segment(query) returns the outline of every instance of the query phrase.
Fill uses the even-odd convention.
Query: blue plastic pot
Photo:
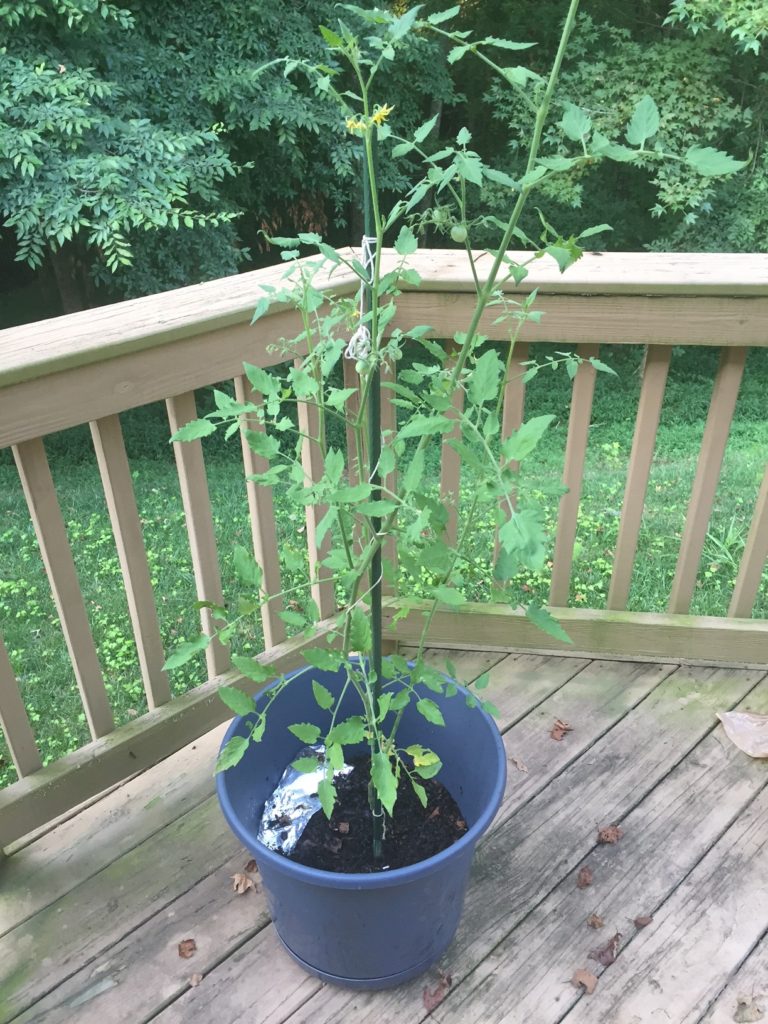
[[[326,729],[329,715],[317,707],[310,687],[313,678],[338,695],[345,678],[343,670],[336,673],[309,669],[295,677],[270,708],[265,736],[259,744],[251,744],[239,765],[217,775],[218,798],[229,826],[257,861],[276,931],[288,953],[306,970],[328,982],[359,989],[392,988],[427,970],[449,946],[459,923],[475,844],[487,829],[501,804],[506,778],[506,760],[501,737],[493,720],[485,712],[467,707],[461,691],[451,699],[429,694],[441,707],[446,727],[431,725],[410,705],[404,714],[398,736],[399,747],[418,742],[435,750],[445,765],[438,777],[456,799],[469,830],[447,850],[411,866],[370,874],[342,874],[305,867],[267,849],[256,838],[263,805],[302,744],[288,731],[288,725],[308,721]],[[246,735],[247,724],[243,718],[234,719],[223,742],[236,735]],[[356,695],[346,695],[341,717],[360,712]]]

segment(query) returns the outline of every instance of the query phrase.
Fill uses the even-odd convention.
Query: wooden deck
[[[452,985],[430,1016],[440,1024],[593,1024],[690,1024],[763,1019],[736,1013],[739,997],[768,1011],[768,765],[741,754],[724,737],[715,712],[737,706],[768,713],[768,673],[760,671],[493,653],[451,654],[465,677],[492,668],[491,698],[499,705],[509,760],[509,781],[503,807],[477,855],[462,926],[442,965]],[[416,1024],[429,1018],[424,994],[439,987],[438,971],[391,993],[350,993],[304,975],[279,948],[260,889],[236,895],[231,878],[249,859],[225,827],[213,793],[211,766],[220,728],[14,849],[0,866],[0,1022],[158,1022],[331,1024],[343,1020],[364,1024]],[[586,995],[568,980],[581,968],[599,977],[593,995]],[[621,934],[616,962],[604,967],[589,952],[605,946]],[[598,827],[619,824],[624,835],[613,845],[598,845]],[[549,737],[557,717],[573,726],[560,742]],[[179,942],[193,938],[197,948],[189,959],[179,957]],[[589,887],[576,887],[582,866],[593,873]],[[586,924],[593,913],[605,921],[599,930]],[[653,917],[642,930],[633,923],[637,917]]]

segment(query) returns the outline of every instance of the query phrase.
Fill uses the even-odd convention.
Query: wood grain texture
[[[3,899],[0,905],[0,936],[46,907],[197,805],[214,794],[214,778],[211,767],[215,760],[227,723],[223,723],[164,759],[153,771],[145,771],[85,806],[74,815],[8,856],[3,866]]]
[[[35,739],[13,669],[1,633],[0,635],[0,723],[15,766],[19,777],[24,777],[38,770],[42,765]]]
[[[698,568],[710,519],[721,468],[745,363],[747,350],[743,348],[723,349],[714,386],[683,532],[679,554],[668,606],[670,613],[684,614],[689,610],[695,587]]]
[[[239,949],[262,930],[269,920],[265,897],[260,887],[240,896],[233,891],[232,875],[243,872],[249,858],[249,854],[238,852],[223,864],[214,866],[209,874],[164,906],[158,913],[107,948],[18,1018],[17,1024],[100,1024],[134,1024],[152,1016],[163,1002],[179,998],[190,989],[194,974],[206,977],[225,958],[230,965],[243,961]],[[182,959],[178,952],[179,941],[193,937],[197,947],[191,959]],[[258,942],[245,946],[251,956],[263,949]],[[204,981],[207,996],[221,976],[218,972],[213,984]],[[284,958],[270,949],[276,969]],[[164,855],[175,860],[174,851],[168,848]],[[123,930],[119,924],[113,934],[120,935]]]
[[[765,322],[768,315],[768,298],[676,297],[671,295],[619,294],[581,296],[541,292],[534,307],[545,314],[540,323],[526,321],[520,332],[520,341],[547,344],[645,344],[699,346],[766,346]],[[390,326],[406,330],[415,323],[431,325],[435,338],[451,337],[459,325],[467,324],[471,318],[474,302],[472,296],[454,291],[427,290],[417,293],[406,292],[398,301],[398,311]],[[493,322],[497,314],[492,308],[480,320],[479,331],[491,340],[504,341],[508,340],[508,327]]]
[[[146,550],[133,487],[130,467],[126,453],[119,417],[112,416],[91,423],[90,427],[124,582],[128,607],[133,629],[141,675],[149,709],[158,707],[171,699],[169,680],[162,667],[165,660]]]
[[[51,905],[0,938],[0,989],[4,1002],[0,1004],[6,1020],[23,1012],[86,963],[98,956],[120,938],[160,912],[181,894],[239,852],[241,846],[224,825],[216,798],[212,797],[133,849]],[[60,923],[65,919],[80,922],[62,937]]]
[[[768,465],[767,463],[762,483],[756,502],[750,527],[728,611],[729,617],[747,617],[751,615],[760,585],[764,567],[768,558]]]
[[[320,564],[330,551],[332,538],[330,530],[319,544],[317,540],[318,528],[327,511],[327,505],[307,504],[305,511],[306,535],[312,598],[318,607],[321,618],[328,618],[336,609],[336,600],[331,570]],[[324,457],[320,434],[320,418],[317,406],[300,401],[297,406],[299,430],[302,434],[301,458],[306,487],[321,479],[324,472]]]
[[[501,429],[501,439],[505,440],[522,425],[524,413],[525,387],[523,378],[527,368],[523,365],[529,358],[529,345],[518,341],[510,358],[509,369],[504,386]],[[517,472],[519,468],[519,461],[507,461],[502,458],[499,464],[513,472]],[[494,535],[494,556],[498,557],[499,549],[498,526]],[[509,498],[512,506],[516,507],[516,495],[513,491]],[[508,506],[503,497],[499,503],[503,513]]]
[[[440,608],[435,614],[429,632],[429,644],[460,648],[465,643],[499,649],[531,648],[535,650],[588,652],[592,655],[642,656],[654,659],[689,659],[694,656],[701,662],[768,665],[768,621],[758,620],[583,609],[553,608],[552,612],[571,638],[572,646],[552,639],[533,626],[523,613],[508,606],[469,602],[459,609]],[[400,643],[418,642],[423,624],[421,613],[427,605],[419,600],[389,599],[384,606],[385,637],[395,631]],[[397,608],[409,608],[409,614],[391,626]]]
[[[38,439],[14,447],[13,452],[30,514],[72,665],[91,736],[95,739],[106,735],[114,729],[114,720],[95,646],[74,561],[42,440]]]
[[[640,1014],[651,1021],[665,1013],[678,1024],[698,1024],[702,1011],[716,997],[739,965],[744,952],[758,942],[768,928],[768,858],[764,855],[768,828],[768,791],[764,788],[655,915],[654,924],[635,937],[629,948],[600,979],[599,998],[590,1005],[583,999],[566,1017],[567,1024],[581,1024],[628,1020]]]
[[[253,328],[249,316],[262,284],[270,283],[282,268],[268,269],[53,319],[0,332],[0,385],[4,390],[0,411],[0,448],[239,375],[244,359],[261,366],[283,361],[269,350],[283,338],[296,336],[301,326],[295,312],[277,306]],[[595,342],[657,344],[768,345],[764,326],[768,312],[768,257],[751,254],[719,254],[717,258],[701,254],[611,254],[610,258],[588,254],[565,275],[541,260],[518,289],[508,282],[510,292],[540,287],[539,307],[547,313],[542,326],[526,323],[522,339],[558,343]],[[403,292],[394,326],[431,323],[438,337],[449,337],[471,313],[474,285],[465,253],[430,250],[415,254],[411,261],[426,283],[422,292]],[[335,294],[354,292],[357,279],[339,274],[332,279]],[[490,338],[507,339],[506,330],[485,321],[480,330]],[[389,251],[384,261],[387,266],[397,258]],[[482,272],[483,255],[477,254]]]
[[[440,966],[450,973],[457,988],[566,875],[571,875],[593,848],[598,824],[623,820],[713,728],[715,707],[734,706],[761,679],[758,673],[698,670],[694,677],[680,670],[660,683],[583,756],[555,774],[542,791],[493,829],[477,849],[464,915],[456,937]],[[292,1024],[330,1024],[353,1013],[358,1024],[414,1024],[425,1020],[423,989],[438,980],[435,971],[431,977],[419,979],[389,993],[352,994],[327,986],[287,1020]],[[555,758],[561,758],[560,748],[581,731],[576,729],[561,743],[540,739]],[[464,1024],[460,1014],[442,1020],[442,1024]],[[589,730],[589,704],[584,702],[584,728]],[[504,736],[508,752],[512,752],[509,733]],[[626,1023],[614,1016],[610,1024]]]
[[[206,601],[222,606],[224,602],[210,499],[201,441],[197,439],[192,441],[172,442],[184,511],[198,601]],[[166,402],[171,434],[175,434],[180,428],[198,418],[194,393],[188,392],[169,398]],[[229,668],[229,652],[214,635],[205,652],[206,662],[210,678],[220,674]],[[217,629],[210,607],[200,608],[202,631],[211,637]]]
[[[204,683],[187,693],[122,727],[10,786],[0,792],[0,849],[84,800],[143,769],[155,764],[228,718],[229,712],[217,695],[220,685],[234,685],[250,693],[255,692],[254,684],[234,671]],[[275,676],[300,666],[304,648],[315,644],[327,634],[332,626],[331,622],[320,622],[314,636],[292,639],[274,647],[259,657],[260,661],[274,670]]]
[[[190,1021],[245,1022],[258,1020],[259,1024],[281,1024],[291,1012],[298,1009],[324,986],[319,980],[307,974],[286,955],[273,928],[266,928],[210,974],[200,986],[189,991],[154,1019],[159,1024],[186,1024]],[[256,965],[268,966],[269,984],[243,984],[243,978],[261,971]]]
[[[447,512],[447,524],[444,532],[445,542],[454,547],[457,540],[458,514],[461,492],[461,457],[455,450],[444,443],[441,447],[440,470],[440,499]],[[460,441],[462,436],[460,419],[464,405],[464,390],[457,387],[451,397],[451,407],[445,411],[446,417],[456,422],[451,431],[444,435],[444,441],[453,440]],[[456,364],[459,347],[454,341],[446,344],[449,353],[445,370],[452,371]]]
[[[383,587],[383,594],[396,594],[396,584],[398,565],[396,538],[388,537],[383,546],[382,554],[385,576]],[[391,441],[397,430],[397,409],[392,402],[392,392],[383,386],[381,393],[381,410],[382,444],[386,444]],[[396,382],[396,366],[394,362],[382,365],[381,374],[382,385]],[[396,493],[398,476],[396,467],[391,473],[386,475],[383,482],[385,489],[391,493]]]
[[[296,969],[279,947],[260,891],[236,898],[229,878],[248,858],[217,824],[218,812],[193,781],[195,808],[184,814],[184,781],[165,791],[174,821],[131,844],[126,821],[112,823],[116,793],[106,798],[108,828],[86,875],[43,906],[0,940],[3,1013],[26,1024],[66,1024],[75,1017],[84,1024],[155,1019],[169,1022],[216,1019],[217,1024],[330,1024],[352,1016],[363,1024],[499,1024],[550,1024],[590,1010],[589,1024],[629,1024],[615,1004],[612,976],[626,963],[633,983],[637,975],[635,955],[677,896],[676,887],[699,860],[691,879],[707,860],[706,849],[719,850],[744,822],[744,810],[757,793],[766,793],[765,765],[749,760],[724,740],[713,712],[739,703],[758,711],[768,709],[768,681],[764,673],[606,662],[587,663],[571,658],[451,651],[461,678],[491,670],[490,698],[499,704],[509,760],[509,782],[501,813],[477,852],[463,924],[441,967],[453,975],[452,991],[428,1018],[422,992],[436,983],[436,972],[392,992],[354,993],[323,985]],[[634,916],[653,912],[654,924],[637,935],[627,927],[619,961],[602,974],[593,1001],[579,1000],[562,971]],[[693,985],[722,988],[726,960],[743,959],[755,943],[741,924],[730,932],[723,961],[717,927],[709,931],[718,981],[710,982],[710,958],[700,957],[692,971]],[[669,920],[706,930],[714,919],[708,908],[727,886],[693,886]],[[183,771],[181,763],[157,767],[133,782],[135,802]],[[619,820],[626,834],[616,847],[595,847],[596,825]],[[63,868],[75,846],[75,819],[62,826],[63,854],[52,866]],[[593,909],[604,910],[606,927],[601,934],[587,930],[583,918]],[[584,862],[594,866],[593,886],[577,891],[574,876]],[[548,736],[555,717],[566,718],[574,729],[559,743]],[[676,973],[677,947],[667,943],[660,975]],[[198,948],[189,962],[178,958],[177,943],[194,937]],[[80,845],[96,838],[93,818],[81,824]],[[111,831],[116,846],[114,858],[100,867]],[[4,895],[24,883],[24,871],[12,873]],[[431,649],[426,656],[439,667],[446,651]],[[147,812],[155,825],[163,819],[155,804]],[[745,846],[728,844],[735,864]],[[602,991],[608,993],[610,1012],[597,1003]],[[695,944],[685,940],[679,945],[686,958]],[[56,829],[42,840],[55,850]],[[36,863],[44,871],[44,849]]]
[[[0,332],[0,384],[4,385],[51,372],[128,352],[139,352],[197,334],[247,324],[263,285],[278,285],[285,268],[277,266],[14,328]],[[505,290],[527,292],[537,287],[545,294],[629,295],[718,296],[729,298],[765,298],[768,294],[768,258],[763,254],[721,254],[588,253],[563,276],[553,261],[543,260],[533,264],[525,281],[518,287],[509,282]],[[454,250],[435,249],[418,251],[408,262],[421,275],[424,288],[462,292],[475,291],[467,254]],[[335,294],[352,294],[359,283],[355,275],[336,268],[331,283]],[[397,257],[391,249],[383,252],[383,273],[392,268]],[[481,277],[490,260],[486,253],[474,253]],[[279,314],[279,310],[259,320],[259,329]],[[512,259],[524,260],[531,254],[511,252]],[[739,334],[733,327],[724,336]],[[219,380],[233,374],[220,374]]]
[[[244,361],[261,366],[272,366],[283,362],[285,357],[273,351],[283,337],[293,337],[299,329],[297,313],[286,311],[259,323],[258,328],[243,323],[181,338],[166,345],[118,355],[106,351],[83,365],[70,366],[3,388],[3,399],[0,403],[0,447],[123,411],[235,377],[242,373]]]
[[[763,1017],[758,1019],[765,1019],[765,1014],[768,1009],[768,935],[764,935],[761,940],[749,953],[746,959],[724,987],[710,1008],[700,1019],[700,1024],[733,1024],[740,1002],[744,1001],[749,1006],[762,1010]]]
[[[629,464],[607,603],[607,609],[618,610],[626,608],[631,582],[643,512],[672,349],[653,345],[647,349],[643,373],[643,378]]]
[[[507,937],[463,984],[453,991],[435,1014],[437,1021],[461,1020],[463,1024],[530,1024],[551,1024],[570,1019],[566,1012],[583,998],[569,980],[579,967],[600,976],[614,971],[588,958],[590,950],[604,945],[617,932],[622,933],[621,957],[630,971],[639,968],[633,956],[634,941],[641,936],[633,920],[644,915],[654,919],[648,928],[656,927],[659,910],[681,882],[766,785],[766,773],[757,761],[749,761],[726,739],[721,727],[708,737],[620,822],[624,835],[616,845],[594,845],[584,859]],[[603,1017],[602,981],[593,997],[583,1000],[591,1020],[631,1020],[631,1016]],[[768,685],[764,681],[747,699],[751,709],[768,711]],[[593,873],[590,886],[580,890],[575,883],[580,869],[586,867]],[[590,929],[586,919],[594,912],[605,922],[601,930]],[[688,914],[677,922],[682,929],[695,924]],[[515,991],[515,1001],[508,1000],[509,991]]]
[[[285,640],[285,626],[279,615],[283,608],[281,577],[272,488],[257,483],[247,477],[266,472],[269,467],[268,460],[256,454],[246,440],[245,434],[241,431],[242,449],[254,556],[263,573],[263,588],[266,593],[275,596],[262,606],[261,613],[265,649]],[[240,375],[235,378],[235,397],[238,402],[261,404],[261,396],[256,394],[251,387],[247,377]],[[256,417],[250,417],[247,424],[249,430],[264,432],[264,427]]]
[[[562,484],[566,491],[560,498],[549,599],[549,603],[556,606],[566,606],[569,602],[570,582],[577,525],[596,376],[596,371],[589,360],[598,356],[600,348],[596,345],[582,345],[577,348],[577,354],[583,360],[573,381],[571,404]]]

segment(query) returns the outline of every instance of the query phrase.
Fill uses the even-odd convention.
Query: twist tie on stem
[[[361,282],[359,294],[359,314],[361,323],[351,337],[344,354],[345,358],[365,363],[371,352],[371,337],[369,329],[362,321],[365,314],[365,290],[372,282],[377,237],[364,235],[361,242],[361,262],[369,277],[368,282]]]

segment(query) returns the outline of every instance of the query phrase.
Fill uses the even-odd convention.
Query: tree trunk
[[[61,303],[63,313],[76,312],[87,308],[79,273],[79,267],[74,248],[66,245],[64,248],[56,251],[50,250],[50,257]]]

